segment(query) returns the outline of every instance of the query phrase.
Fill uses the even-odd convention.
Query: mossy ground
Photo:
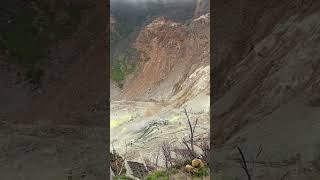
[[[194,173],[193,174],[189,173],[186,173],[183,169],[183,167],[179,168],[170,168],[166,170],[163,170],[155,171],[149,174],[146,178],[146,180],[168,180],[173,178],[174,179],[198,179],[209,178],[209,169],[208,167],[204,167],[199,169]]]

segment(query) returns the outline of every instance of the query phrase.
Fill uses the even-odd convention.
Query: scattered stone
[[[125,167],[127,170],[126,174],[130,177],[134,177],[142,179],[148,174],[148,171],[145,165],[142,163],[131,161],[125,161]]]

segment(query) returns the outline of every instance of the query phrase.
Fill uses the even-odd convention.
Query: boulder
[[[193,172],[194,168],[194,167],[190,165],[186,165],[185,167],[185,171],[189,173]]]
[[[204,162],[203,164],[202,160],[198,159],[194,159],[193,161],[192,159],[192,166],[195,168],[202,168],[204,166]]]

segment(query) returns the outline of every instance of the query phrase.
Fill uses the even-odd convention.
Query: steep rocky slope
[[[209,13],[193,20],[191,24],[187,25],[174,22],[161,18],[157,19],[143,29],[140,33],[135,44],[136,47],[140,54],[139,74],[137,76],[123,91],[124,96],[129,99],[141,99],[168,100],[182,90],[187,90],[184,88],[188,87],[192,90],[192,86],[197,78],[189,79],[190,82],[185,82],[193,73],[201,77],[201,72],[209,73],[208,69],[206,70],[205,66],[209,67],[209,45],[210,47],[209,36]],[[204,80],[202,88],[208,90],[209,78]],[[162,91],[161,89],[166,89],[166,91]],[[184,83],[188,83],[188,85],[184,85]]]
[[[252,18],[251,23],[245,18],[243,25],[239,24],[234,25],[240,29],[239,33],[247,34],[247,40],[235,40],[236,34],[228,30],[224,32],[220,30],[215,31],[217,56],[213,70],[214,77],[218,78],[214,81],[213,118],[212,122],[214,151],[211,155],[216,166],[217,173],[226,178],[247,178],[243,170],[238,167],[236,146],[240,146],[247,157],[250,173],[254,179],[276,179],[286,175],[288,179],[319,179],[319,150],[317,146],[320,141],[319,136],[319,121],[317,117],[319,113],[318,103],[319,77],[318,67],[320,54],[316,51],[319,47],[319,24],[317,20],[319,16],[319,3],[312,1],[298,2],[272,2],[255,6],[247,2],[248,8],[244,8],[249,15],[261,14]],[[233,40],[236,47],[222,47],[221,43],[229,43]],[[227,39],[223,40],[218,38],[228,33],[234,34]],[[241,30],[249,24],[252,29],[247,32]],[[234,8],[233,13],[246,11]],[[216,11],[224,7],[220,5]],[[220,12],[219,16],[224,13]]]
[[[138,69],[134,77],[124,85],[123,90],[111,102],[111,139],[112,145],[120,154],[125,155],[129,159],[142,162],[146,159],[152,160],[162,143],[166,141],[172,143],[176,146],[180,147],[182,138],[188,133],[188,128],[186,118],[181,111],[182,107],[186,107],[193,123],[197,119],[199,120],[198,124],[197,137],[208,137],[209,125],[209,105],[210,97],[209,95],[210,87],[209,83],[210,79],[209,75],[210,69],[209,61],[210,57],[209,49],[210,45],[210,17],[208,13],[196,18],[190,20],[190,23],[181,23],[162,17],[157,18],[149,24],[142,28],[133,46],[138,50],[139,58]],[[159,164],[163,165],[163,158],[159,158]],[[127,154],[125,151],[126,144],[130,144],[127,147]]]

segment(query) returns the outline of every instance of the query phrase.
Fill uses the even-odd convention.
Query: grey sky
[[[111,0],[111,4],[113,2],[125,2],[136,3],[140,3],[153,2],[166,3],[179,2],[183,3],[182,2],[188,3],[186,2],[193,2],[197,0]]]

